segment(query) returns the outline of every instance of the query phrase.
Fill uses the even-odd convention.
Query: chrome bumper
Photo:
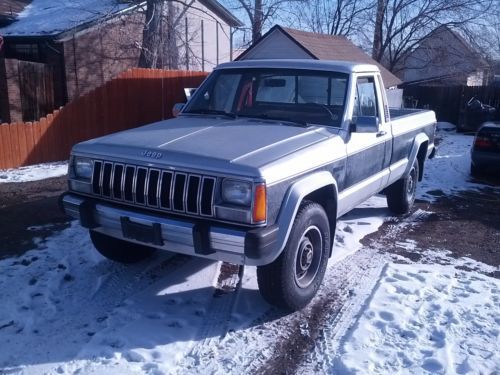
[[[71,194],[64,194],[61,199],[63,210],[70,216],[81,221],[82,226],[113,237],[141,244],[145,243],[134,239],[125,237],[122,225],[124,219],[136,225],[141,225],[147,227],[160,226],[161,239],[160,243],[146,243],[156,248],[173,252],[197,256],[239,264],[258,264],[255,259],[250,259],[245,256],[245,239],[248,232],[223,227],[202,225],[187,221],[166,218],[159,215],[140,213],[130,209],[122,209],[109,204],[91,201],[90,199]]]

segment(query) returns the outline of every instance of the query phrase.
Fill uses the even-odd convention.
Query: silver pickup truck
[[[158,249],[244,265],[257,266],[258,285],[262,295],[269,303],[291,310],[301,309],[312,299],[321,284],[332,249],[337,219],[374,194],[385,193],[389,208],[396,214],[408,213],[414,201],[417,181],[422,179],[425,160],[434,154],[435,114],[430,110],[389,110],[380,74],[377,66],[343,62],[300,60],[266,60],[229,63],[218,66],[197,90],[187,104],[175,107],[177,118],[79,143],[72,150],[69,171],[69,191],[62,196],[62,204],[67,214],[80,220],[82,226],[88,229],[95,248],[108,259],[126,263],[141,261]]]

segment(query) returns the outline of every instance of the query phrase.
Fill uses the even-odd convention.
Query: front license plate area
[[[163,240],[161,234],[161,225],[158,223],[154,223],[151,225],[147,225],[131,221],[128,217],[120,217],[122,233],[125,238],[134,240],[158,246],[163,246]]]

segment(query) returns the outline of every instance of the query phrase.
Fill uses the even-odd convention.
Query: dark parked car
[[[485,122],[479,129],[474,139],[471,154],[471,175],[476,176],[487,171],[495,171],[495,173],[500,173],[500,122]]]

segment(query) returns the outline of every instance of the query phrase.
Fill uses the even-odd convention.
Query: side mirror
[[[179,114],[183,109],[185,104],[183,103],[175,103],[172,110],[173,117],[177,117]]]
[[[184,92],[187,100],[189,101],[194,94],[196,92],[197,88],[184,88]]]
[[[379,124],[378,117],[374,116],[358,116],[355,121],[351,122],[351,131],[359,133],[377,133],[379,130]]]

